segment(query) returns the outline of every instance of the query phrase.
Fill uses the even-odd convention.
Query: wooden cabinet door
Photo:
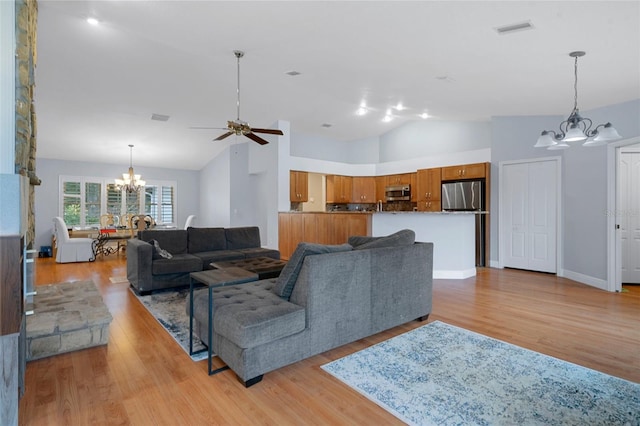
[[[417,195],[416,191],[417,183],[417,173],[410,173],[410,179],[411,197],[411,201],[416,203],[417,199]]]
[[[328,175],[326,178],[326,203],[350,203],[352,196],[352,178],[347,176],[333,175]]]
[[[387,186],[398,185],[410,185],[411,183],[411,173],[407,173],[403,174],[399,174],[391,175],[386,176],[386,184]]]
[[[442,181],[450,180],[471,179],[485,178],[486,174],[485,170],[486,166],[486,163],[476,163],[472,164],[468,164],[456,166],[442,167]]]
[[[304,240],[304,214],[296,213],[280,213],[279,216],[278,226],[279,240],[279,250],[283,259],[289,259],[291,255],[295,250],[298,243]]]
[[[374,203],[376,200],[376,183],[374,177],[353,177],[352,180],[353,191],[352,202],[357,203]]]
[[[441,211],[441,168],[433,168],[431,169],[422,169],[417,171],[417,182],[416,186],[417,200],[416,199],[418,211]]]
[[[381,201],[386,204],[385,190],[386,184],[386,176],[378,176],[376,177],[375,178],[375,202]]]
[[[290,202],[304,202],[308,201],[308,172],[290,170]]]

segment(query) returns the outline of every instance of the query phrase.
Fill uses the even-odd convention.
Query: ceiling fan
[[[268,141],[255,134],[256,133],[261,133],[279,135],[283,135],[282,131],[278,129],[274,129],[254,128],[250,127],[248,123],[240,119],[240,58],[244,57],[244,52],[239,50],[234,50],[234,54],[237,59],[237,116],[236,120],[231,120],[227,121],[227,127],[222,129],[229,130],[213,140],[218,141],[224,139],[234,134],[239,136],[242,135],[262,145],[268,144]],[[195,129],[206,129],[202,127],[191,127]]]

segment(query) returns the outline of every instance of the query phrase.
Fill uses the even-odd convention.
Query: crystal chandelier
[[[118,190],[124,189],[130,193],[136,192],[145,187],[146,182],[143,180],[141,180],[141,175],[134,174],[134,170],[132,164],[132,150],[135,145],[129,144],[130,152],[130,166],[127,173],[122,173],[122,179],[115,179],[115,185]]]
[[[580,116],[577,104],[578,93],[577,90],[578,58],[585,55],[585,51],[575,51],[568,54],[574,59],[574,106],[572,111],[568,118],[559,124],[559,132],[548,130],[543,131],[537,141],[534,147],[545,147],[550,150],[559,150],[569,148],[568,142],[578,142],[585,141],[582,146],[598,146],[621,138],[617,131],[609,122],[598,125],[591,131],[592,119]]]

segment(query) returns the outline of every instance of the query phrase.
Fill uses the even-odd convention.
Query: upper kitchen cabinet
[[[416,185],[415,190],[412,190],[412,197],[415,193],[416,199],[416,205],[419,211],[441,211],[441,168],[432,168],[430,169],[422,169],[417,171]]]
[[[475,163],[473,164],[469,164],[454,166],[443,167],[441,175],[442,181],[469,179],[476,179],[485,178],[487,174],[486,170],[487,170],[489,163]]]
[[[386,186],[403,185],[411,185],[411,177],[412,173],[404,173],[406,174],[401,174],[389,175],[385,176],[386,180]]]
[[[353,189],[352,196],[352,203],[374,203],[377,201],[376,196],[376,182],[375,177],[352,177],[352,185]]]
[[[375,179],[375,202],[382,201],[382,202],[386,202],[385,192],[386,184],[386,176],[376,176]]]
[[[308,202],[308,172],[290,170],[290,202]]]
[[[351,203],[352,191],[352,177],[336,175],[326,175],[326,203]]]

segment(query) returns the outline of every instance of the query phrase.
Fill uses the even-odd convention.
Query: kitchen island
[[[283,258],[288,259],[299,242],[314,242],[324,244],[338,244],[345,243],[350,235],[384,236],[402,229],[412,229],[416,234],[416,241],[434,242],[433,277],[441,279],[462,279],[476,275],[475,225],[477,212],[280,212],[279,217],[279,247]]]

